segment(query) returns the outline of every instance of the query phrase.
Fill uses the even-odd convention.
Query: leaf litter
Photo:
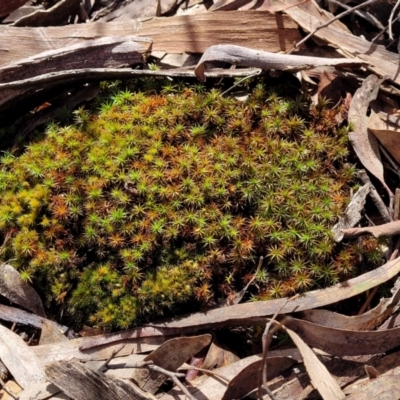
[[[395,258],[376,269],[328,288],[313,291],[291,298],[254,303],[238,304],[246,290],[237,294],[235,304],[162,322],[158,321],[133,330],[76,339],[66,337],[66,330],[46,319],[42,302],[32,287],[21,279],[11,265],[2,264],[0,274],[0,294],[10,302],[8,316],[15,310],[20,325],[41,327],[40,345],[31,347],[15,330],[0,326],[0,359],[23,390],[19,395],[19,399],[69,398],[80,399],[88,386],[93,388],[92,399],[111,398],[117,393],[123,393],[126,398],[155,399],[152,394],[164,388],[169,392],[160,397],[165,400],[185,398],[225,400],[243,398],[251,392],[259,390],[258,372],[265,367],[267,371],[267,386],[261,389],[277,399],[285,390],[289,391],[301,381],[296,370],[306,371],[314,388],[323,399],[391,399],[399,397],[399,356],[397,351],[382,357],[380,353],[389,353],[400,345],[400,329],[387,324],[384,329],[379,329],[380,325],[391,316],[395,317],[399,307],[399,280],[395,284],[390,298],[387,294],[375,307],[359,315],[348,316],[317,308],[329,306],[369,291],[394,279],[400,271],[400,258]],[[394,158],[395,162],[399,162],[397,127],[383,121],[383,115],[368,111],[384,79],[370,74],[355,94],[348,111],[348,118],[355,128],[349,135],[355,151],[366,170],[378,180],[392,200],[393,195],[388,183],[384,164],[380,154],[378,141]],[[297,348],[286,349],[287,356],[276,356],[277,350],[267,350],[266,366],[260,354],[239,359],[231,352],[221,347],[210,333],[219,328],[234,328],[267,324],[267,317],[276,314],[280,329],[289,335]],[[354,197],[337,229],[338,241],[344,237],[371,234],[378,238],[398,235],[400,231],[398,220],[367,227],[356,226],[364,215],[366,199],[374,188],[372,184],[365,184]],[[231,46],[219,46],[207,50],[193,72],[203,81],[208,73],[205,68],[205,62],[222,60],[265,69],[276,54],[258,53],[248,49]],[[304,26],[303,10],[307,10],[316,19],[315,5],[305,1],[262,2],[260,8],[271,12],[284,11],[300,24]],[[334,84],[336,77],[324,71],[317,86],[317,96],[335,97]],[[283,58],[279,56],[275,62],[278,69],[315,68],[309,59]],[[327,40],[325,31],[333,32],[332,41],[347,52],[340,33],[341,23],[335,23],[329,28],[322,29],[314,36]],[[382,72],[393,67],[390,63],[380,66],[373,57],[362,54],[362,62],[346,60],[346,64],[363,65]],[[258,8],[249,1],[228,1],[215,2],[213,9]],[[330,361],[342,356],[343,375],[348,374],[347,380],[334,374]],[[187,368],[197,369],[198,378],[184,383],[181,370],[183,365]],[[26,1],[11,1],[1,6],[4,15],[21,6]],[[347,366],[352,363],[365,369],[367,377],[353,376]],[[150,14],[159,16],[161,4],[147,3]],[[15,305],[22,307],[40,317],[28,323],[28,318]],[[184,364],[203,350],[207,356],[199,358],[196,366]],[[180,379],[181,384],[169,390],[165,382]],[[319,64],[328,65],[343,61],[315,60]],[[95,394],[98,380],[102,383],[102,394]],[[125,9],[131,15],[136,15],[133,5]],[[92,5],[85,3],[86,13],[91,12]],[[392,249],[394,254],[398,253],[398,247],[394,242]],[[308,385],[299,398],[310,392]],[[63,371],[62,379],[55,378],[59,371]],[[121,11],[113,14],[118,18],[125,13]],[[32,21],[38,18],[33,16],[25,20]],[[120,370],[123,374],[109,374]],[[83,380],[76,379],[78,372]],[[392,212],[392,203],[388,208]]]

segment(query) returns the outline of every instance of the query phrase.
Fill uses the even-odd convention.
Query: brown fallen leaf
[[[45,317],[45,313],[42,301],[36,291],[27,283],[21,280],[20,275],[10,264],[2,263],[0,266],[0,294],[2,295],[12,302],[19,305],[24,308],[29,310],[41,317]]]
[[[391,298],[386,298],[381,300],[380,303],[374,308],[360,315],[352,316],[347,316],[330,311],[321,309],[309,310],[300,313],[301,318],[313,323],[333,328],[349,330],[371,330],[377,327],[399,308],[398,303],[395,306],[391,305]]]
[[[336,104],[340,101],[342,93],[341,94],[342,88],[342,79],[338,76],[333,75],[333,74],[326,71],[323,71],[320,78],[317,91],[319,98],[324,98],[330,101],[330,103],[332,106]]]
[[[285,329],[299,350],[303,357],[303,361],[314,388],[316,388],[324,400],[334,400],[343,399],[345,396],[340,387],[335,380],[330,374],[324,365],[319,360],[315,354],[304,342],[299,335],[290,329]]]
[[[293,318],[287,321],[286,326],[294,331],[311,347],[320,349],[334,356],[348,356],[365,355],[383,353],[398,346],[400,342],[400,328],[390,329],[382,331],[354,331],[332,328]]]
[[[377,138],[383,146],[393,157],[396,161],[400,163],[400,129],[399,125],[391,122],[390,119],[391,116],[387,116],[386,121],[382,115],[377,113],[372,109],[371,112],[368,128]]]
[[[351,228],[345,229],[341,229],[341,230],[345,237],[353,237],[368,234],[370,234],[377,238],[384,236],[392,236],[396,235],[400,233],[400,220],[395,221],[380,225],[369,227]]]
[[[385,188],[390,196],[394,196],[384,180],[384,172],[383,165],[380,159],[378,144],[376,137],[368,131],[369,116],[366,115],[371,101],[376,100],[381,83],[386,79],[384,78],[379,78],[375,75],[369,75],[364,81],[361,87],[355,92],[349,111],[348,119],[354,126],[354,130],[349,133],[349,139],[360,161],[370,173],[374,175],[381,183]]]
[[[242,370],[230,381],[226,390],[221,400],[228,400],[241,399],[258,387],[258,374],[262,360],[258,360],[249,365]],[[269,380],[279,375],[289,368],[297,363],[297,361],[288,357],[271,357],[267,359],[267,379]]]
[[[212,335],[206,334],[204,335],[189,337],[181,337],[169,340],[165,342],[144,359],[144,361],[152,361],[156,365],[170,371],[174,371],[202,349],[210,344],[212,339]],[[132,378],[141,389],[154,394],[164,382],[167,378],[164,374],[146,369],[147,368],[139,368],[134,370]]]

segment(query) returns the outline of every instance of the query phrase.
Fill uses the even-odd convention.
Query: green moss
[[[75,124],[70,126],[49,125],[42,140],[30,145],[19,157],[6,152],[0,162],[0,229],[4,237],[9,236],[3,252],[3,259],[12,258],[25,279],[39,282],[45,290],[49,306],[64,302],[75,319],[106,327],[127,327],[185,304],[204,306],[241,288],[254,270],[260,256],[265,256],[263,268],[257,279],[259,289],[253,299],[266,299],[293,294],[318,286],[330,284],[355,273],[361,260],[354,245],[335,245],[329,231],[349,200],[347,196],[354,169],[346,160],[348,154],[346,129],[335,127],[333,111],[325,107],[308,108],[301,98],[280,98],[275,92],[267,93],[260,83],[245,103],[201,88],[165,86],[161,93],[122,90],[114,93],[98,105],[99,112],[91,112],[80,107],[75,113]],[[367,258],[375,264],[380,256],[374,247]]]

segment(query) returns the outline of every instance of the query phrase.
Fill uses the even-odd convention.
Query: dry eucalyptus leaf
[[[305,311],[300,313],[302,319],[321,325],[338,329],[353,330],[370,330],[374,329],[384,321],[394,312],[399,308],[399,304],[392,305],[390,298],[380,299],[380,303],[372,309],[360,315],[348,316],[336,313],[328,310],[318,309]]]
[[[380,331],[354,331],[332,328],[319,325],[310,322],[297,319],[289,319],[286,326],[294,331],[311,347],[320,349],[334,356],[356,356],[383,353],[398,346],[400,342],[400,328],[389,329]]]
[[[393,157],[400,164],[400,128],[399,126],[388,121],[383,120],[378,114],[371,110],[371,113],[368,128],[377,138],[383,146]]]
[[[217,342],[214,340],[211,344],[208,351],[202,366],[203,369],[211,370],[216,367],[218,368],[229,365],[239,360],[239,358],[231,351],[223,347]]]
[[[0,264],[0,294],[2,295],[12,302],[19,305],[24,308],[29,310],[39,316],[45,317],[45,313],[42,301],[36,291],[27,283],[21,280],[20,275],[11,265],[4,263]]]
[[[343,399],[345,396],[338,384],[318,358],[314,352],[304,342],[299,335],[290,329],[285,329],[299,350],[303,357],[303,361],[311,380],[313,387],[317,389],[324,400],[336,400]]]
[[[174,371],[202,349],[210,344],[212,339],[212,335],[206,334],[204,335],[189,337],[181,337],[169,340],[165,342],[144,359],[144,361],[153,361],[154,364],[170,371]],[[140,388],[151,393],[155,393],[167,378],[164,374],[149,370],[145,368],[137,368],[133,373],[132,378]]]
[[[384,171],[382,163],[380,159],[378,144],[376,137],[368,131],[368,126],[370,117],[366,115],[369,108],[370,102],[376,99],[378,94],[379,88],[384,79],[371,74],[364,81],[362,85],[356,92],[351,103],[349,111],[348,119],[354,126],[354,131],[349,133],[349,139],[359,159],[366,169],[378,179],[392,197],[393,195],[386,183],[384,179]]]
[[[262,360],[258,360],[247,366],[234,377],[230,382],[221,400],[228,400],[241,399],[258,387],[258,381],[259,371],[261,367]],[[270,380],[276,377],[295,364],[297,364],[297,361],[288,357],[272,357],[267,359],[267,379]]]

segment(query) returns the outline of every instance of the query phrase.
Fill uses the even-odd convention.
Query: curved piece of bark
[[[347,299],[389,280],[400,272],[400,257],[387,263],[382,266],[350,280],[342,282],[328,288],[311,291],[290,299],[285,298],[267,301],[245,303],[222,308],[212,309],[205,312],[196,313],[149,324],[134,330],[112,334],[103,335],[91,338],[80,347],[81,350],[131,338],[173,334],[192,333],[205,329],[245,325],[264,324],[266,316],[270,316],[276,313],[290,313],[312,309],[335,303]]]
[[[380,78],[374,75],[369,75],[364,81],[361,87],[355,93],[349,110],[348,119],[354,126],[354,131],[349,133],[349,139],[359,159],[366,169],[378,179],[388,192],[392,198],[393,194],[387,185],[384,179],[384,172],[382,163],[380,159],[377,139],[373,134],[368,131],[368,126],[370,117],[367,114],[370,102],[376,99],[379,91],[380,85],[386,78]]]
[[[326,58],[302,56],[272,53],[264,51],[251,49],[246,47],[231,45],[221,45],[210,46],[204,53],[195,69],[195,75],[201,81],[205,81],[205,63],[211,61],[221,61],[240,66],[259,68],[269,70],[271,69],[283,71],[298,71],[306,69],[314,68],[318,66],[351,66],[358,67],[366,63],[365,62],[346,58],[330,59]]]
[[[368,234],[372,235],[377,238],[384,236],[392,236],[400,234],[400,220],[396,220],[398,221],[393,221],[385,224],[369,227],[351,228],[345,229],[341,229],[341,231],[345,237],[355,237]]]

